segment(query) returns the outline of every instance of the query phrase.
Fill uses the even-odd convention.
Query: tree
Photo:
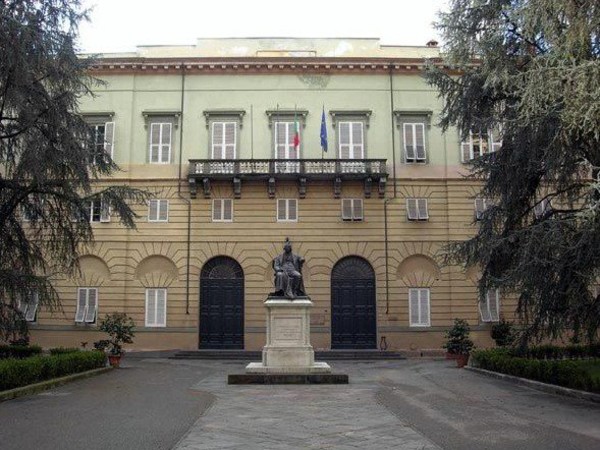
[[[61,307],[59,298],[51,282],[53,275],[73,275],[77,270],[77,259],[84,246],[94,242],[90,221],[86,219],[90,212],[90,202],[100,201],[115,212],[126,227],[134,227],[135,215],[129,205],[131,201],[144,201],[145,192],[118,185],[100,189],[93,182],[119,170],[108,154],[99,155],[88,125],[77,112],[78,100],[81,96],[92,95],[91,88],[98,82],[88,75],[87,68],[92,60],[78,57],[75,45],[78,23],[87,17],[78,0],[5,0],[0,5],[0,341],[25,331],[20,304],[35,295],[40,304],[50,309]]]
[[[483,273],[478,287],[481,300],[489,289],[499,288],[518,297],[517,311],[524,325],[523,341],[560,336],[567,330],[590,340],[597,339],[600,322],[600,299],[594,289],[598,281],[600,265],[600,186],[598,179],[600,160],[600,5],[597,0],[450,0],[449,12],[441,13],[438,24],[447,48],[444,64],[454,72],[431,68],[426,75],[429,82],[438,88],[444,103],[440,124],[445,129],[457,125],[464,140],[473,132],[497,128],[501,130],[502,145],[499,151],[488,153],[472,161],[470,177],[482,182],[481,196],[490,200],[476,235],[469,240],[449,245],[448,263],[480,267]]]

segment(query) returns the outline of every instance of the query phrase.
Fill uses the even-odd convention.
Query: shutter
[[[106,155],[110,156],[111,160],[113,158],[114,144],[114,132],[115,122],[105,122],[104,145],[104,151]]]
[[[172,125],[169,123],[162,123],[161,126],[161,149],[160,162],[165,163],[170,163],[171,139],[171,131]]]
[[[352,143],[352,152],[351,159],[363,159],[364,155],[363,125],[363,122],[352,122],[352,133],[351,137]]]
[[[25,321],[31,322],[35,321],[36,313],[38,307],[39,301],[39,292],[31,292],[29,297],[27,306],[27,310],[25,314]]]
[[[409,305],[410,325],[413,326],[418,325],[420,317],[419,310],[419,293],[417,289],[409,289]]]
[[[151,123],[150,142],[150,163],[158,163],[159,161],[160,135],[160,130],[161,132],[160,125],[162,124],[156,123]]]
[[[288,220],[295,221],[297,220],[297,200],[295,199],[289,199],[288,202]]]
[[[158,203],[158,220],[161,221],[168,221],[169,200],[159,200]]]
[[[236,158],[236,122],[228,122],[224,124],[225,130],[224,135],[225,155],[225,159],[231,160]]]
[[[479,305],[481,320],[484,322],[489,322],[490,320],[489,304],[490,298],[490,292],[489,290],[486,294],[485,301],[481,302],[480,300]]]
[[[224,124],[221,122],[212,122],[212,159],[224,159],[223,145],[224,133]]]
[[[156,289],[156,321],[155,325],[160,326],[166,326],[166,289]]]
[[[110,207],[108,203],[101,200],[100,201],[100,222],[110,222]]]
[[[408,198],[406,203],[407,207],[407,212],[409,221],[410,220],[417,220],[418,218],[417,201],[417,199],[413,198]]]
[[[353,219],[356,220],[363,220],[363,203],[362,199],[354,199],[353,202]]]
[[[425,161],[426,159],[425,145],[424,130],[424,124],[415,124],[414,127],[415,135],[416,157],[417,161]]]
[[[222,209],[223,213],[223,220],[226,221],[231,221],[232,219],[233,208],[232,207],[232,200],[230,199],[224,199],[223,201],[223,205]]]
[[[424,199],[420,198],[422,199],[417,199],[418,209],[418,219],[421,220],[426,220],[429,218],[428,213],[427,203],[427,199]]]
[[[415,160],[416,156],[415,151],[414,142],[413,125],[404,123],[404,135],[405,157],[407,162],[411,162]]]
[[[284,199],[278,199],[277,202],[277,219],[278,221],[282,221],[286,220],[286,200]]]
[[[289,144],[289,138],[287,134],[288,130],[287,122],[276,122],[275,127],[275,159],[286,159],[286,150]]]
[[[86,312],[85,317],[85,323],[92,323],[95,321],[97,305],[97,289],[91,287],[88,291],[88,299]]]
[[[342,199],[342,219],[345,220],[352,220],[352,199]]]
[[[220,199],[213,199],[213,221],[221,221],[222,219],[222,200]]]
[[[155,326],[156,322],[157,290],[155,289],[146,289],[146,326]]]
[[[493,290],[495,291],[492,291],[488,301],[489,303],[490,321],[495,322],[499,321],[499,294],[498,290]]]
[[[87,288],[79,288],[78,291],[77,307],[75,319],[75,322],[83,322],[85,316],[85,312],[87,303]]]
[[[429,296],[430,292],[429,289],[419,289],[419,296],[420,324],[423,325],[428,326],[430,325],[429,308],[430,301]]]
[[[150,200],[149,203],[149,207],[148,220],[150,221],[154,221],[158,220],[158,215],[159,215],[158,211],[159,207],[159,200]]]
[[[339,155],[340,159],[350,159],[350,126],[351,126],[350,122],[339,122]]]
[[[485,201],[485,199],[481,198],[476,198],[475,201],[475,216],[476,220],[482,220],[483,218],[483,214],[486,208]]]

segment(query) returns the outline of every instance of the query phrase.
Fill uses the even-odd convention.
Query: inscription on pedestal
[[[302,340],[302,318],[295,318],[275,317],[273,321],[274,330],[273,337],[275,341],[292,341],[297,342]]]

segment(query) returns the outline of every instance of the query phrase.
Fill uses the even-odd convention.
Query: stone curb
[[[49,380],[5,391],[0,393],[0,402],[13,399],[24,396],[30,395],[63,385],[76,380],[88,378],[97,375],[110,371],[114,368],[110,367],[104,367],[83,372],[73,374],[62,377]]]
[[[475,372],[490,377],[510,382],[532,388],[533,389],[549,393],[585,400],[600,403],[600,394],[593,393],[559,386],[509,375],[491,371],[471,366],[465,366],[464,368],[470,371]]]

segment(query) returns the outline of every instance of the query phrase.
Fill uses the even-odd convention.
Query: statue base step
[[[327,363],[321,362],[313,362],[313,364],[304,366],[298,365],[267,366],[262,363],[256,362],[247,365],[245,369],[248,374],[318,374],[331,373],[331,368]]]

